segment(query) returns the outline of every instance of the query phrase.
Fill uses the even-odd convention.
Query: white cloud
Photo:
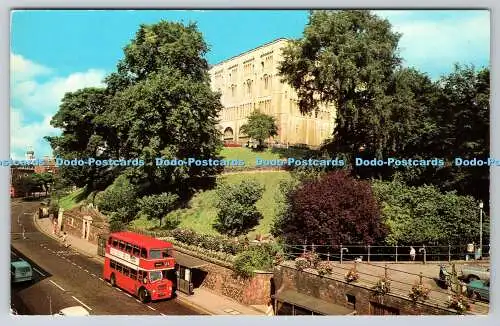
[[[484,15],[458,21],[457,20],[439,21],[434,22],[428,21],[410,21],[395,25],[394,29],[403,34],[400,43],[401,48],[404,52],[404,56],[408,61],[419,60],[423,60],[432,61],[436,60],[445,61],[457,61],[474,59],[478,53],[484,53],[485,47],[489,49],[490,35],[490,24],[488,15]]]
[[[488,64],[490,59],[490,16],[488,11],[469,13],[462,12],[454,13],[448,12],[404,11],[382,11],[376,13],[389,20],[393,26],[393,30],[402,34],[399,44],[400,52],[406,65],[416,67],[420,70],[429,73],[432,77],[437,78],[442,74],[450,72],[454,63],[481,65]]]
[[[29,110],[34,110],[38,112],[51,113],[55,113],[65,93],[75,91],[82,88],[97,86],[105,86],[102,82],[105,75],[105,71],[91,69],[85,72],[77,72],[65,77],[55,77],[43,83],[38,83],[32,80],[16,84],[12,91],[14,96],[20,101],[21,106]]]
[[[19,55],[11,54],[11,102],[16,107],[11,109],[11,152],[14,157],[23,158],[28,146],[32,146],[36,156],[40,157],[51,153],[50,145],[43,138],[44,136],[55,135],[59,134],[59,130],[50,126],[50,120],[56,112],[65,93],[75,91],[82,88],[103,86],[103,81],[105,74],[103,70],[90,69],[84,72],[76,72],[66,76],[57,76],[52,69],[31,61]],[[36,80],[41,76],[45,77],[43,81]]]
[[[45,116],[41,121],[30,123],[26,123],[23,118],[23,114],[19,109],[11,108],[10,117],[11,154],[12,158],[24,158],[24,154],[29,146],[32,146],[35,151],[35,154],[39,157],[46,155],[50,153],[50,145],[42,138],[45,136],[53,136],[60,133],[59,129],[53,128],[50,124],[51,116]]]
[[[10,65],[11,77],[14,82],[27,80],[40,75],[46,75],[51,73],[52,71],[50,68],[40,65],[29,60],[24,58],[23,56],[11,53],[10,58]]]

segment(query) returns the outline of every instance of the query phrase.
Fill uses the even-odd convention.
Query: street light
[[[482,258],[482,249],[483,245],[482,230],[482,213],[484,205],[482,201],[479,202],[480,216],[480,236],[479,253],[479,257]]]

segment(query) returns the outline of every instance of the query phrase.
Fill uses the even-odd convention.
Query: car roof
[[[30,267],[31,269],[31,265],[27,262],[23,260],[21,260],[17,261],[11,262],[11,265],[17,268],[18,267]]]
[[[60,310],[60,314],[61,313],[68,316],[82,316],[89,315],[89,313],[84,307],[80,306],[71,306],[73,307],[68,307]]]

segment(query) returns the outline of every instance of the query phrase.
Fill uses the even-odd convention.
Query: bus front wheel
[[[144,303],[148,302],[149,296],[148,292],[145,288],[141,287],[139,290],[138,297],[139,295],[139,300]]]
[[[114,274],[111,274],[110,279],[110,283],[112,287],[115,287],[116,285],[116,279]]]

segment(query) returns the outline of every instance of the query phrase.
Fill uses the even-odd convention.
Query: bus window
[[[168,249],[161,249],[163,250],[157,249],[153,249],[151,250],[150,251],[150,258],[155,259],[166,258],[170,257],[169,252],[170,254],[170,250]]]
[[[118,248],[118,240],[114,239],[113,238],[112,245],[112,246],[116,248],[117,246]]]
[[[125,243],[122,241],[120,241],[119,244],[119,248],[120,250],[124,250],[125,246]]]
[[[142,248],[141,249],[141,257],[143,258],[147,258],[147,253],[146,249]]]
[[[122,265],[118,263],[116,263],[116,268],[115,269],[119,272],[121,273],[122,271]]]
[[[123,266],[122,270],[122,274],[125,276],[129,277],[130,273],[130,269],[128,268],[129,267]]]
[[[112,237],[109,237],[108,240],[108,244],[111,245],[112,243]]]
[[[130,278],[133,278],[131,279],[136,280],[137,278],[137,271],[133,269],[130,269]]]
[[[111,269],[115,269],[116,267],[115,261],[111,260],[110,261],[110,267]]]
[[[151,271],[149,274],[150,280],[152,283],[158,281],[162,279],[162,272],[160,271]]]
[[[139,248],[134,246],[133,249],[132,254],[135,256],[139,256],[140,251]]]
[[[129,253],[133,252],[132,251],[132,246],[131,245],[127,243],[126,246],[126,247],[125,251]]]

